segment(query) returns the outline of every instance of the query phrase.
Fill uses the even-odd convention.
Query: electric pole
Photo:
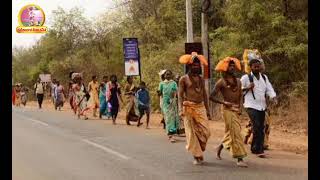
[[[186,18],[187,34],[187,43],[192,43],[193,41],[193,30],[192,15],[192,0],[186,0]]]
[[[201,3],[201,38],[203,50],[203,54],[206,58],[208,61],[208,67],[207,71],[208,75],[206,79],[205,77],[205,88],[207,91],[207,96],[209,99],[210,91],[210,81],[211,75],[210,77],[211,70],[210,66],[212,65],[209,62],[209,58],[208,39],[208,16],[207,14],[211,4],[211,1],[209,0],[202,0]],[[211,101],[208,101],[210,106],[210,116],[212,113],[212,103],[209,102]],[[205,73],[206,73],[206,71],[202,71]]]

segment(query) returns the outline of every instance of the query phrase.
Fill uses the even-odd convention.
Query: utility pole
[[[201,38],[203,50],[203,54],[206,58],[208,61],[209,66],[208,69],[208,76],[205,80],[205,87],[207,91],[207,97],[209,97],[210,93],[210,83],[211,75],[210,77],[211,70],[209,60],[208,40],[208,16],[207,14],[211,4],[210,0],[202,0],[201,3],[202,3],[201,12]],[[211,110],[212,108],[212,103],[208,103],[210,104],[210,114],[212,114]],[[206,71],[202,71],[205,73],[206,73]],[[208,102],[210,102],[209,100]]]
[[[193,30],[192,13],[192,0],[186,0],[186,21],[187,37],[187,43],[193,43]],[[185,64],[183,67],[184,67],[184,72],[187,73],[187,69]]]
[[[186,18],[187,34],[187,43],[192,43],[193,41],[193,30],[192,15],[192,0],[186,0]]]

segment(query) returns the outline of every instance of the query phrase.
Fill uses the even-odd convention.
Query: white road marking
[[[121,158],[127,160],[131,158],[129,157],[124,155],[111,149],[104,146],[98,144],[86,139],[82,139],[82,141],[86,142],[86,143],[96,147],[105,151],[106,152],[113,154]]]
[[[43,122],[38,120],[35,120],[31,118],[27,118],[25,119],[29,119],[29,120],[34,122],[45,126],[49,126],[49,124]]]
[[[32,121],[32,122],[40,124],[45,126],[49,126],[50,125],[46,123],[38,120],[36,120],[32,118],[26,117],[21,115],[17,115],[25,119]]]

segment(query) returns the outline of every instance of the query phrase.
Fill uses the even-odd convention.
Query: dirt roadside
[[[299,132],[291,133],[285,129],[271,126],[270,141],[270,150],[280,150],[292,152],[306,156],[308,156],[308,135]],[[212,134],[211,137],[222,138],[224,134],[224,124],[222,120],[210,121],[210,126]],[[151,116],[150,125],[156,127],[162,128],[162,124],[160,123],[161,119],[161,114],[157,113],[152,113]],[[55,111],[51,102],[48,100],[43,103],[43,109]],[[29,101],[26,108],[37,108],[37,102],[33,101]],[[123,109],[119,114],[118,119],[124,121],[125,117],[125,113]],[[66,112],[66,111],[71,113],[71,108],[70,110],[69,104],[66,103],[65,107],[63,107],[62,111]],[[242,127],[244,129],[246,122],[245,118],[241,122]],[[89,111],[89,118],[92,119],[98,119],[96,118],[90,117],[91,113]]]

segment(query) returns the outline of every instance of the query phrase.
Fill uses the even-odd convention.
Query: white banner
[[[39,77],[40,78],[42,82],[51,82],[51,74],[40,74]]]

